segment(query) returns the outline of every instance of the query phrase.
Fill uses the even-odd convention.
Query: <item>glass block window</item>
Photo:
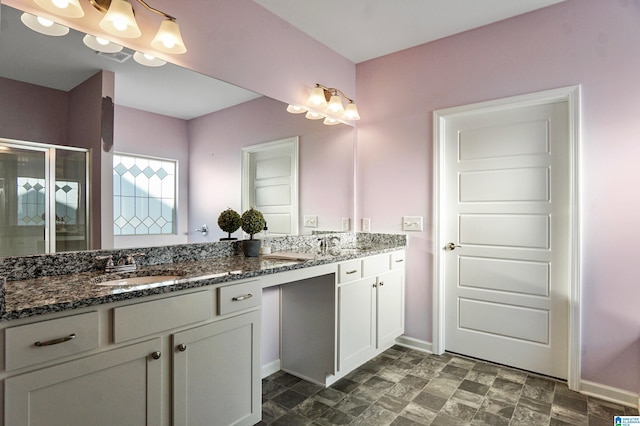
[[[18,197],[17,210],[17,226],[45,226],[46,199],[46,180],[42,178],[24,177],[17,177],[17,193]],[[55,198],[56,202],[55,223],[72,225],[77,224],[77,213],[79,205],[80,187],[80,183],[72,181],[56,181],[55,188]]]
[[[114,228],[114,235],[175,234],[176,208],[176,198],[177,162],[172,160],[164,160],[147,157],[119,154],[114,154],[113,159]]]

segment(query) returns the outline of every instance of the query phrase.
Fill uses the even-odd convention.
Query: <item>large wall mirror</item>
[[[304,215],[317,216],[319,230],[341,230],[342,218],[351,218],[353,209],[353,157],[354,129],[345,125],[329,126],[288,113],[283,103],[171,64],[156,68],[140,65],[126,55],[110,57],[97,54],[82,43],[83,34],[73,31],[62,37],[51,37],[36,33],[24,26],[20,20],[21,12],[2,4],[0,14],[0,139],[34,142],[91,149],[92,184],[88,191],[91,226],[89,248],[117,248],[213,241],[227,235],[217,228],[217,216],[226,208],[241,209],[242,147],[295,136],[299,137],[299,214],[301,235],[312,232],[302,222]],[[114,214],[118,207],[113,205],[113,152],[177,161],[176,216],[176,231],[169,235],[113,236]],[[93,111],[81,102],[85,93],[78,89],[91,85],[97,86],[103,93],[113,93],[113,129],[104,128],[104,105]],[[207,236],[195,230],[205,224],[211,229]],[[113,147],[108,144],[110,131],[113,135]],[[3,203],[3,208],[11,209],[10,203]]]

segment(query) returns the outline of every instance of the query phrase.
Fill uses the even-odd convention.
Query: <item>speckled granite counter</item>
[[[4,321],[90,306],[227,282],[337,262],[396,250],[406,246],[406,238],[376,238],[376,234],[368,234],[370,238],[362,240],[351,240],[350,248],[338,247],[314,256],[312,260],[300,261],[278,260],[267,260],[262,257],[248,258],[238,254],[231,254],[214,250],[203,255],[205,245],[187,245],[198,255],[186,260],[174,255],[170,261],[152,263],[151,256],[139,268],[135,273],[117,273],[107,274],[95,268],[77,273],[57,274],[38,276],[43,267],[30,265],[27,269],[37,269],[33,278],[8,280],[1,289],[0,295],[4,295],[4,301],[0,298],[2,313],[0,319]],[[151,275],[180,275],[178,279],[162,283],[128,286],[100,286],[95,282],[108,280],[112,279]],[[315,238],[306,238],[303,244],[292,244],[292,239],[305,237],[286,237],[275,241],[274,248],[278,251],[296,251],[308,253],[318,253],[317,248],[310,248]],[[150,254],[158,248],[150,248]],[[93,251],[92,260],[97,255]],[[0,276],[0,286],[3,280]]]

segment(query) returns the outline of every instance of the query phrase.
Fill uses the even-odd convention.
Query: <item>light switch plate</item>
[[[318,216],[312,215],[305,215],[304,218],[304,227],[311,228],[317,228],[318,224]]]
[[[404,216],[402,219],[402,229],[405,231],[423,231],[423,216]]]
[[[370,232],[371,230],[371,219],[369,218],[363,218],[362,221],[362,232]]]
[[[350,229],[350,218],[342,218],[341,221],[341,230],[344,231],[349,231]]]

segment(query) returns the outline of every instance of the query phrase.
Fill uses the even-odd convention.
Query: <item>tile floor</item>
[[[451,354],[437,356],[395,346],[326,389],[281,371],[263,379],[262,421],[257,425],[363,425],[367,426],[390,425],[504,425],[549,426],[572,425],[613,425],[613,415],[638,415],[637,409],[626,407],[582,395],[569,390],[566,384],[552,379]]]

